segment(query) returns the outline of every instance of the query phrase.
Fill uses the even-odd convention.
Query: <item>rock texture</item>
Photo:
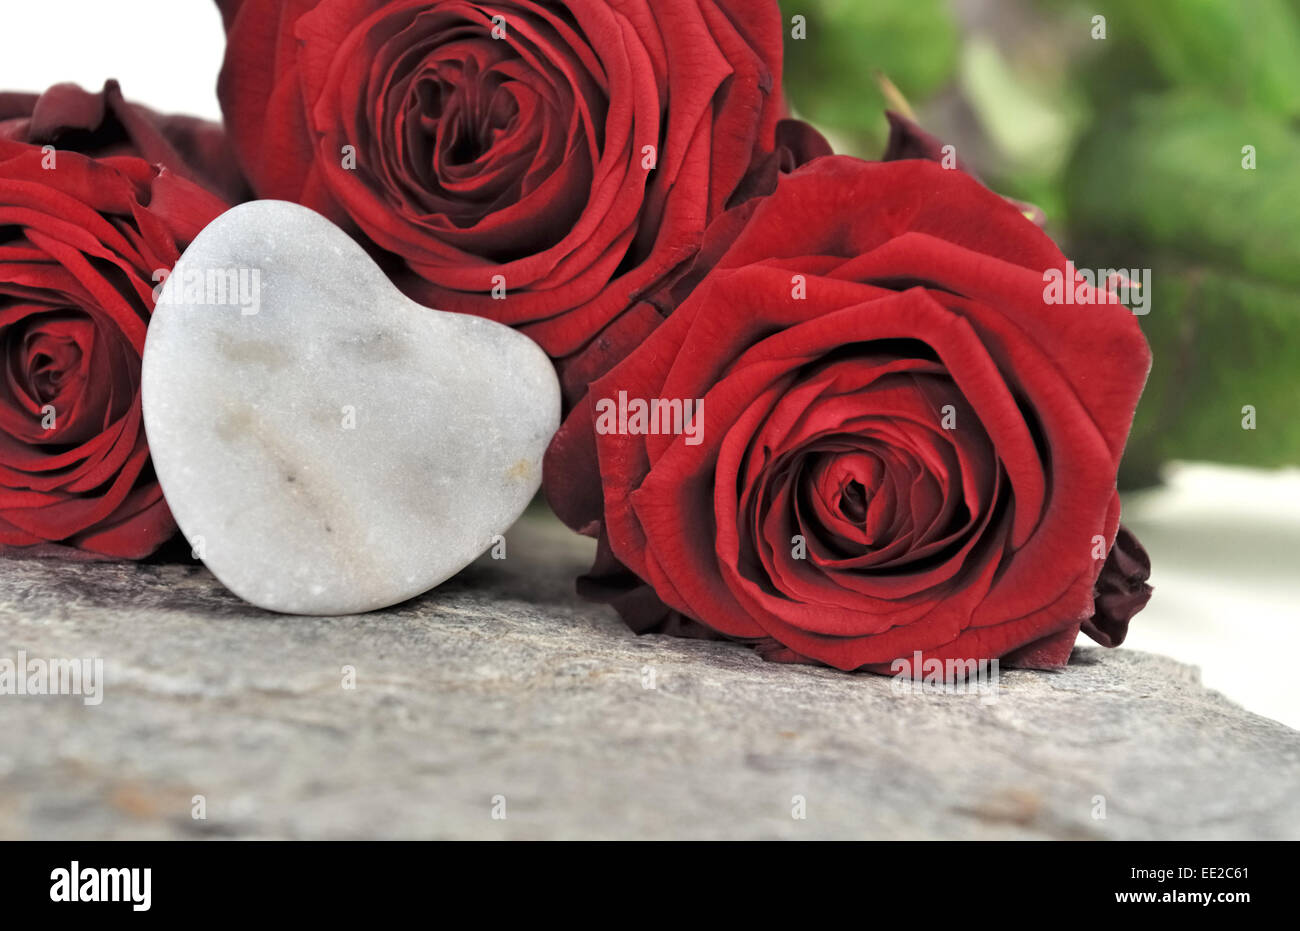
[[[1194,670],[1142,652],[1080,649],[1064,673],[1005,672],[994,700],[947,694],[896,695],[887,678],[768,664],[738,645],[631,636],[606,608],[582,604],[571,593],[571,577],[587,557],[586,542],[532,512],[509,534],[506,560],[484,558],[432,594],[378,614],[327,618],[275,616],[242,604],[199,566],[0,562],[0,656],[103,657],[106,681],[102,705],[89,708],[78,697],[0,696],[0,838],[1300,838],[1300,735],[1203,689]],[[196,794],[205,798],[207,819],[192,818]],[[355,667],[355,689],[343,688],[344,666]]]
[[[540,485],[542,454],[559,424],[560,392],[552,365],[540,348],[519,332],[485,319],[428,310],[402,296],[364,251],[333,224],[307,208],[276,201],[256,201],[229,210],[203,230],[168,277],[147,333],[141,384],[144,421],[159,482],[178,524],[202,560],[234,593],[263,608],[303,614],[340,614],[386,607],[426,591],[467,566],[521,515]]]

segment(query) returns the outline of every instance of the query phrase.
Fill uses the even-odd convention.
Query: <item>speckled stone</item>
[[[142,374],[143,415],[153,459],[167,502],[196,554],[229,589],[256,606],[288,613],[323,615],[362,612],[396,604],[437,586],[486,550],[518,518],[540,485],[542,455],[560,420],[558,381],[545,354],[528,337],[486,319],[422,308],[402,296],[363,250],[333,224],[307,208],[272,200],[234,207],[211,224],[196,238],[164,285],[147,335]]]
[[[79,696],[0,696],[0,839],[256,838],[641,839],[1300,839],[1300,733],[1243,709],[1201,685],[1196,669],[1133,649],[1080,649],[1061,672],[1004,670],[993,701],[988,695],[896,694],[888,677],[767,663],[744,645],[633,635],[606,606],[580,602],[572,577],[590,565],[593,545],[531,509],[508,534],[504,560],[485,556],[432,593],[376,614],[322,618],[270,616],[236,600],[199,565],[66,564],[50,560],[0,561],[0,657],[100,657],[104,664],[103,703],[88,707]]]

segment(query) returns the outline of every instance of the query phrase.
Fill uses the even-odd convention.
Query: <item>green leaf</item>
[[[1065,177],[1066,197],[1074,230],[1085,238],[1114,241],[1117,237],[1148,250],[1156,246],[1213,267],[1231,269],[1261,280],[1300,286],[1300,133],[1267,114],[1245,112],[1194,97],[1164,96],[1139,99],[1125,110],[1099,122],[1083,140]],[[1254,146],[1255,170],[1243,168],[1243,147]]]
[[[1152,375],[1139,410],[1125,465],[1128,482],[1151,480],[1160,463],[1174,457],[1270,466],[1300,462],[1300,419],[1294,416],[1300,397],[1300,170],[1300,134],[1272,114],[1242,111],[1197,97],[1169,95],[1138,99],[1122,111],[1104,118],[1083,140],[1065,176],[1073,255],[1080,267],[1152,268],[1151,312],[1140,319],[1155,355]],[[1243,406],[1255,406],[1257,429],[1242,430]],[[1254,146],[1255,170],[1244,169],[1242,147]]]
[[[785,35],[785,86],[796,112],[820,126],[882,144],[887,130],[883,114],[886,104],[873,78],[876,71],[884,73],[914,105],[927,98],[949,81],[957,65],[958,31],[943,0],[782,0]],[[801,16],[806,19],[806,39],[792,38],[792,17]]]
[[[1174,86],[1202,89],[1228,102],[1290,116],[1300,115],[1300,20],[1296,4],[1281,0],[1132,0],[1113,12],[1108,21],[1108,40],[1131,30],[1149,53],[1158,71]]]
[[[1153,311],[1140,320],[1154,351],[1152,372],[1139,408],[1124,463],[1124,483],[1131,486],[1153,481],[1162,462],[1172,459],[1194,459],[1269,467],[1300,463],[1300,419],[1295,416],[1300,397],[1300,291],[1252,281],[1227,273],[1159,260],[1152,271]],[[1243,428],[1247,406],[1254,411],[1254,429]]]

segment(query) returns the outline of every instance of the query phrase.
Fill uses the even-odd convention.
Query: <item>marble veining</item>
[[[141,376],[144,421],[160,483],[177,522],[201,560],[234,593],[263,609],[302,614],[341,614],[375,609],[401,602],[436,586],[473,560],[517,519],[540,485],[542,455],[560,420],[560,390],[549,359],[529,338],[493,321],[420,307],[401,295],[364,251],[332,223],[306,208],[275,200],[237,206],[214,221],[198,236],[165,282],[148,333]]]

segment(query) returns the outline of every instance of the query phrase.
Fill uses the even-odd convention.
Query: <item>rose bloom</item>
[[[566,356],[586,344],[638,298],[655,289],[696,250],[706,225],[735,201],[756,192],[753,176],[774,154],[783,106],[780,90],[783,21],[776,0],[573,0],[543,4],[518,0],[218,0],[229,38],[218,92],[240,162],[258,195],[309,205],[374,244],[398,284],[420,303],[520,326],[553,356]]]
[[[599,537],[597,562],[582,591],[616,605],[633,629],[749,640],[769,658],[887,671],[894,659],[982,660],[1048,668],[1064,664],[1081,626],[1110,646],[1121,641],[1128,615],[1099,617],[1098,610],[1135,612],[1147,597],[1145,556],[1133,538],[1112,552],[1118,529],[1117,469],[1151,357],[1132,312],[1117,303],[1046,304],[1044,271],[1066,267],[1061,251],[1018,210],[964,173],[917,160],[877,163],[828,156],[781,180],[707,269],[697,269],[678,306],[628,356],[594,381],[547,452],[545,488],[554,509],[570,526]],[[696,423],[615,422],[610,405],[627,398],[701,404]],[[1095,591],[1104,563],[1112,568],[1105,592]]]
[[[218,127],[185,117],[163,117],[124,101],[114,82],[95,95],[72,85],[60,85],[41,95],[0,93],[0,345],[5,375],[0,387],[0,551],[135,559],[150,554],[176,530],[151,467],[140,410],[140,362],[159,269],[171,269],[183,246],[229,205],[198,182],[233,193],[240,187]]]

